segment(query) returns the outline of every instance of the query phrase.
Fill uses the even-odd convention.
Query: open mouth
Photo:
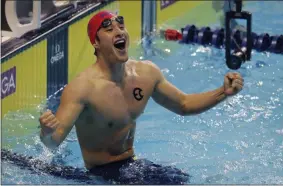
[[[126,40],[124,39],[120,39],[118,40],[114,43],[114,47],[120,50],[124,50],[126,45]]]

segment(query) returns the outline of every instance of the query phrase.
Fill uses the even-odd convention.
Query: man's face
[[[128,59],[129,34],[128,33],[125,27],[124,23],[119,22],[114,19],[118,17],[113,17],[110,22],[108,19],[108,24],[106,24],[100,28],[97,34],[99,41],[96,40],[97,45],[96,47],[99,51],[102,56],[107,60],[119,63],[123,63],[127,61]],[[106,27],[104,26],[107,25]]]

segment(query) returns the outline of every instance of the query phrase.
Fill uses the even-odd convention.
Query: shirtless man
[[[55,115],[50,111],[43,113],[40,118],[41,130],[40,138],[45,145],[49,148],[57,148],[67,136],[75,125],[77,135],[85,165],[89,171],[98,167],[103,167],[131,159],[134,155],[134,151],[133,147],[136,124],[136,120],[143,112],[150,97],[162,106],[177,114],[184,116],[202,113],[216,105],[229,96],[234,95],[242,89],[243,85],[243,80],[239,73],[228,73],[224,78],[224,85],[217,89],[207,92],[196,94],[186,94],[182,92],[167,81],[158,67],[153,63],[149,61],[136,61],[128,59],[129,36],[125,26],[123,17],[115,15],[109,12],[101,11],[90,19],[88,26],[88,33],[90,41],[95,49],[95,54],[97,57],[97,61],[83,72],[66,86],[62,94],[60,104]]]

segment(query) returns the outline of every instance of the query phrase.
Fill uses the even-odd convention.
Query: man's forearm
[[[183,109],[183,115],[189,115],[198,114],[203,112],[213,107],[222,101],[227,97],[224,92],[224,87],[221,87],[217,89],[212,91],[196,94],[190,94],[186,95],[183,102],[183,106],[182,111]]]
[[[52,134],[44,134],[43,130],[41,130],[40,134],[40,138],[42,142],[47,148],[54,149],[58,147],[57,143],[52,139]]]

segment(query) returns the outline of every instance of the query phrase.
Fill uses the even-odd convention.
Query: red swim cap
[[[108,11],[101,11],[99,12],[92,17],[89,21],[88,26],[88,35],[91,43],[94,44],[95,42],[96,35],[98,30],[101,25],[102,22],[106,19],[107,19],[111,18],[115,16],[116,15]]]

